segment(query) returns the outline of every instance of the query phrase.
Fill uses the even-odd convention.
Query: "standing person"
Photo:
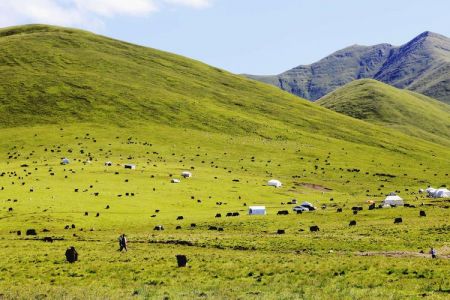
[[[433,248],[431,248],[430,253],[432,258],[437,258],[437,251]]]
[[[78,260],[78,254],[74,247],[72,245],[71,247],[67,249],[65,253],[66,259],[69,263],[73,263]]]
[[[121,234],[123,235],[120,235],[118,241],[119,239],[119,251],[121,251],[125,250],[127,253],[127,239],[125,234]]]

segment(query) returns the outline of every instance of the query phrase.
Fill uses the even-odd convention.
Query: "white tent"
[[[313,206],[314,205],[310,203],[305,201],[306,202],[303,202],[300,206],[307,208],[310,210],[315,210],[317,209]]]
[[[178,179],[171,179],[171,183],[179,183],[182,182]]]
[[[436,191],[436,189],[430,187],[425,190],[429,196],[435,195],[434,194]]]
[[[182,177],[184,178],[188,178],[192,177],[192,173],[187,171],[183,171],[181,174]]]
[[[61,164],[65,165],[70,163],[69,159],[68,158],[64,158],[61,160]]]
[[[250,206],[248,212],[249,215],[266,215],[266,207],[264,206]]]
[[[305,201],[300,205],[303,206],[308,206],[315,207],[309,202]]]
[[[443,188],[435,189],[430,187],[426,189],[427,194],[429,197],[438,198],[450,198],[450,190],[446,189],[448,188]]]
[[[383,202],[383,205],[396,206],[403,206],[404,204],[403,199],[397,195],[388,195]]]
[[[282,184],[279,180],[273,179],[271,180],[269,180],[267,184],[269,186],[273,186],[277,188],[281,187],[282,185]]]
[[[126,164],[124,165],[125,169],[132,169],[132,170],[136,169],[136,165],[132,164]]]
[[[437,189],[434,195],[435,198],[450,198],[450,190],[449,190],[445,188],[439,188],[441,189]]]

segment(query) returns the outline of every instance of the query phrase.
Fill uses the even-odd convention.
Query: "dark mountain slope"
[[[368,47],[364,46],[352,46],[339,51],[311,65],[305,66],[300,66],[276,76],[260,76],[246,75],[251,78],[275,85],[294,94],[314,101],[339,87],[356,79],[372,78],[397,87],[408,89],[427,95],[445,102],[450,103],[450,39],[444,36],[429,32],[424,32],[403,46],[397,47],[385,44]]]

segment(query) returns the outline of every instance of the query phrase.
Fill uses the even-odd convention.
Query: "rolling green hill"
[[[450,141],[450,106],[433,99],[426,96],[405,90],[401,90],[371,79],[360,80],[354,81],[318,100],[317,103],[322,106],[343,114],[359,119],[368,121],[372,123],[396,129],[410,135],[449,145]]]
[[[13,299],[135,299],[401,299],[428,296],[432,299],[446,299],[449,288],[448,202],[428,198],[415,192],[421,187],[448,185],[450,158],[448,146],[405,134],[397,130],[343,115],[280,90],[180,56],[115,40],[79,30],[41,25],[0,29],[0,224],[0,257],[0,298]],[[387,193],[396,191],[412,206],[369,210],[367,199],[380,204]],[[294,200],[312,202],[319,210],[298,214],[293,212]],[[80,261],[70,265],[64,258],[65,249],[76,246]],[[129,236],[129,252],[118,252],[117,237],[123,232]],[[265,216],[247,215],[250,205],[264,205],[268,209]],[[424,253],[431,245],[439,250],[439,260],[431,260]],[[175,258],[177,254],[187,255],[188,267],[178,269]],[[273,178],[283,182],[282,188],[267,187],[267,181]],[[180,172],[192,171],[192,178],[183,179]],[[125,169],[124,164],[135,164],[136,170]],[[394,225],[393,219],[403,217],[403,223]],[[310,232],[310,226],[320,226],[319,232]],[[60,164],[63,157],[69,158],[70,164]],[[426,211],[428,217],[420,217],[419,210]],[[353,206],[364,208],[355,214]],[[26,233],[34,228],[36,235]]]
[[[133,45],[77,30],[37,25],[6,29],[0,32],[0,70],[4,76],[0,92],[0,120],[2,126],[26,125],[84,121],[125,125],[136,121],[168,124],[175,127],[234,133],[256,133],[269,136],[273,129],[283,129],[287,126],[309,127],[310,123],[332,134],[333,128],[322,125],[322,114],[338,119],[344,128],[350,120],[317,108],[304,101],[300,101],[274,89],[192,60],[156,50]]]
[[[134,123],[148,123],[166,125],[177,128],[185,128],[236,134],[252,134],[268,138],[294,138],[298,132],[315,136],[331,137],[364,144],[389,144],[394,135],[399,143],[411,143],[393,131],[388,131],[332,112],[273,88],[189,59],[160,51],[130,44],[78,30],[41,25],[30,25],[0,30],[0,71],[3,75],[0,91],[0,126],[6,127],[75,122],[89,122],[125,126]],[[369,133],[375,138],[369,140],[366,138]]]
[[[160,51],[130,44],[78,30],[38,25],[4,29],[0,33],[0,71],[3,75],[0,90],[0,125],[4,127],[10,126],[74,122],[93,122],[126,125],[133,122],[148,122],[186,128],[232,133],[254,133],[268,136],[275,131],[281,132],[288,127],[304,128],[308,132],[311,125],[332,135],[335,129],[323,121],[323,116],[333,119],[344,129],[353,121],[315,106],[272,88],[189,59]]]

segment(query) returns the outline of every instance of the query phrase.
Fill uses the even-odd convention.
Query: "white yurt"
[[[303,202],[300,206],[307,208],[311,211],[314,210],[316,210],[316,207],[312,204],[310,202],[304,201],[306,202]]]
[[[425,190],[428,196],[432,197],[436,191],[437,190],[431,187],[430,187]]]
[[[192,173],[187,171],[183,171],[181,174],[182,177],[185,178],[190,178],[192,177]]]
[[[450,190],[449,190],[446,188],[442,187],[438,189],[437,189],[430,187],[425,190],[427,194],[428,197],[437,198],[450,198]]]
[[[248,210],[248,214],[251,215],[266,215],[266,207],[264,206],[250,206]]]
[[[404,204],[403,200],[400,196],[396,195],[388,195],[383,202],[383,206],[387,205],[392,206],[403,206]]]
[[[283,185],[282,184],[279,180],[273,179],[271,180],[269,180],[267,184],[269,186],[273,186],[277,188],[279,188]]]
[[[435,191],[434,196],[436,198],[450,198],[450,190],[449,190],[445,188],[440,188]]]

